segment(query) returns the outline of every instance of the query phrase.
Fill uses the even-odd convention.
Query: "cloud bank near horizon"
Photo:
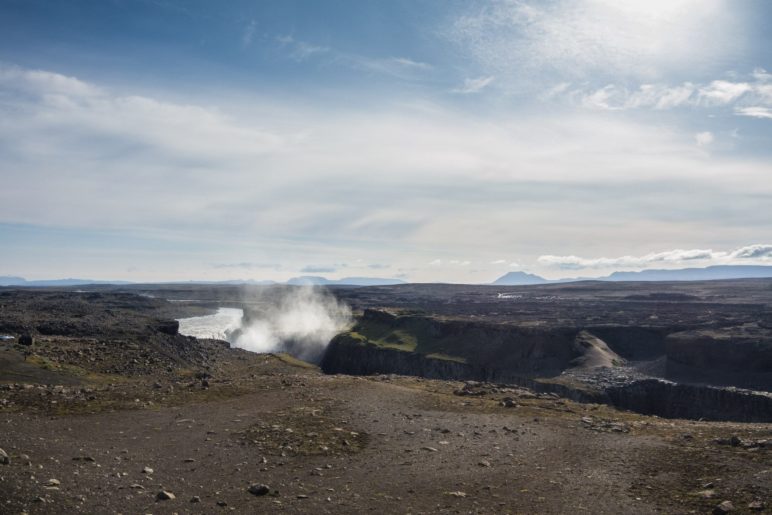
[[[767,145],[772,132],[772,44],[759,23],[772,9],[717,0],[627,1],[581,0],[396,3],[388,17],[372,17],[372,4],[345,1],[339,6],[316,4],[289,16],[280,2],[236,3],[215,10],[207,6],[170,2],[112,6],[80,16],[78,39],[58,29],[74,11],[54,4],[37,10],[21,6],[0,19],[0,40],[5,50],[0,66],[0,175],[0,240],[6,243],[0,264],[9,273],[33,277],[68,276],[137,280],[285,279],[304,273],[392,277],[415,281],[485,282],[509,269],[551,275],[566,269],[699,263],[677,249],[711,249],[702,262],[747,261],[732,251],[767,240],[772,231],[772,153]],[[146,19],[165,19],[166,23],[146,28],[153,37],[153,51],[136,44],[149,36],[135,29]],[[366,33],[359,31],[363,19],[374,23]]]
[[[654,267],[675,268],[679,266],[687,265],[699,267],[720,264],[734,265],[745,264],[751,264],[772,265],[772,244],[757,244],[726,251],[716,251],[709,249],[679,249],[636,256],[585,258],[572,255],[565,256],[545,255],[538,257],[538,263],[563,270],[587,270],[602,269],[613,270],[632,269],[639,270]]]

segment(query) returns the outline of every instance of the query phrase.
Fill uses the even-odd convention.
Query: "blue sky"
[[[611,271],[733,263],[772,264],[772,6],[763,1],[681,0],[469,1],[187,2],[167,0],[46,2],[1,0],[0,11],[0,273],[37,278],[76,276],[98,279],[159,280],[255,278],[280,280],[317,270],[329,277],[369,275],[419,281],[487,282],[510,270],[527,270],[549,277],[603,275]]]

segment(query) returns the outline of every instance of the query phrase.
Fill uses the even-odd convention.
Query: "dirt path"
[[[582,430],[578,417],[533,416],[533,411],[493,410],[461,405],[457,397],[429,392],[405,379],[407,386],[363,379],[309,375],[283,378],[284,387],[222,401],[165,408],[53,418],[6,412],[2,418],[3,446],[13,458],[13,465],[2,468],[3,513],[58,513],[81,511],[96,513],[212,513],[217,511],[312,513],[471,513],[656,513],[657,505],[650,499],[637,498],[630,487],[641,479],[637,458],[666,444],[657,438]],[[246,492],[252,483],[265,483],[279,494],[258,497]],[[175,500],[155,500],[161,489],[174,493]],[[61,484],[46,487],[50,478]]]

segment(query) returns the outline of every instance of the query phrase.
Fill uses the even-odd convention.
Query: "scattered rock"
[[[161,490],[156,496],[157,500],[163,501],[170,500],[174,500],[176,497],[173,493],[165,490]]]
[[[263,484],[253,484],[248,488],[248,492],[256,496],[262,496],[267,495],[270,491],[270,486]]]
[[[450,492],[446,492],[446,496],[447,495],[459,498],[463,498],[468,497],[466,493],[462,491],[452,491]]]
[[[10,463],[10,458],[6,452],[2,449],[0,447],[0,464],[7,465],[11,464]]]
[[[717,505],[713,510],[713,515],[725,515],[735,510],[734,506],[732,502],[728,500],[726,500]]]
[[[491,463],[487,460],[480,460],[482,461],[478,462],[478,466],[485,467],[491,467]]]
[[[150,475],[154,473],[154,470],[151,468],[146,466],[142,469],[142,473]]]
[[[763,511],[766,507],[764,502],[757,500],[752,502],[747,505],[748,509],[752,511]]]
[[[58,487],[62,484],[61,483],[58,479],[54,479],[52,478],[51,480],[50,478],[46,484],[46,486],[51,487]]]

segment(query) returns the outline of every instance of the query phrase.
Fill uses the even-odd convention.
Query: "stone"
[[[151,468],[146,466],[142,469],[142,473],[144,474],[148,474],[149,475],[154,473],[154,470]]]
[[[262,496],[267,495],[270,491],[270,486],[263,484],[254,484],[248,487],[248,492],[256,496]]]
[[[46,482],[46,486],[53,487],[57,487],[61,485],[61,482],[57,479],[49,479],[47,483]]]
[[[729,500],[725,500],[716,506],[713,510],[713,515],[725,515],[735,510],[733,503]]]
[[[201,500],[200,496],[193,496],[190,500],[191,503],[200,503],[201,501]]]
[[[29,334],[24,334],[19,337],[18,341],[19,345],[32,346],[34,342],[34,338]]]
[[[159,500],[163,501],[170,500],[174,500],[176,497],[173,493],[165,490],[161,490],[157,495],[156,498]]]
[[[11,464],[10,463],[10,458],[6,452],[1,448],[0,449],[0,464],[7,465]]]
[[[478,466],[485,467],[491,467],[491,463],[487,460],[480,460],[482,461],[478,462]]]
[[[764,502],[757,500],[753,501],[747,505],[748,509],[752,511],[763,511],[766,507]]]

